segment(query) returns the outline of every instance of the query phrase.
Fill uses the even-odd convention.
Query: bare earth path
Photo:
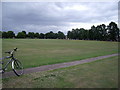
[[[72,66],[85,63],[92,62],[93,61],[102,59],[114,56],[117,56],[119,54],[112,54],[110,55],[102,56],[91,58],[78,61],[75,61],[63,63],[49,65],[39,66],[41,67],[36,67],[32,68],[24,69],[24,74],[30,74],[28,73],[38,72],[51,70],[61,68]],[[14,72],[12,71],[8,72],[5,72],[2,76],[3,78],[12,77],[10,76],[15,76]]]

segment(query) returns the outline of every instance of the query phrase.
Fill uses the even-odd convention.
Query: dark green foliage
[[[58,39],[65,39],[65,36],[63,32],[59,31],[58,32],[58,36],[57,34]]]
[[[40,33],[39,37],[40,39],[44,39],[45,37],[46,36],[42,33]]]
[[[16,36],[15,35],[13,31],[8,31],[7,34],[8,34],[8,38],[12,38]]]
[[[34,36],[35,38],[39,38],[40,37],[39,33],[35,33]]]
[[[108,27],[108,30],[109,40],[116,41],[118,40],[119,36],[119,28],[118,28],[116,23],[115,22],[111,22]]]
[[[2,32],[2,38],[14,38],[15,37],[15,33],[13,31],[9,31],[7,32]]]
[[[8,38],[7,32],[2,32],[2,38]]]
[[[34,38],[34,32],[29,32],[27,36],[29,37],[27,38]]]
[[[65,36],[63,32],[59,31],[57,32],[59,33],[54,33],[51,31],[45,34],[45,36],[46,39],[65,39]]]
[[[46,39],[54,39],[54,33],[51,31],[45,34]]]
[[[115,22],[111,22],[107,27],[105,24],[97,25],[95,28],[94,24],[91,28],[92,29],[86,30],[83,28],[77,29],[79,28],[75,29],[72,29],[72,31],[68,31],[67,35],[68,39],[72,39],[87,40],[93,40],[108,41],[119,41],[119,28],[118,28],[116,23]]]
[[[71,39],[84,40],[92,40],[107,41],[120,41],[119,36],[120,36],[120,32],[118,27],[116,23],[114,22],[110,22],[108,26],[107,26],[104,24],[98,25],[95,27],[94,25],[89,29],[88,30],[83,28],[77,29],[79,28],[73,29],[71,30],[73,31],[68,31],[67,34],[67,39]],[[44,34],[42,33],[39,34],[38,32],[36,33],[32,32],[28,32],[28,33],[27,35],[26,31],[21,31],[23,32],[18,32],[18,35],[17,33],[16,38],[33,38],[48,39],[65,39],[66,37],[63,32],[59,31],[57,32],[59,33],[55,33],[52,31],[49,32]],[[2,38],[13,38],[15,37],[15,33],[13,31],[9,31],[7,32],[2,32]]]
[[[28,37],[27,36],[26,31],[22,31],[23,35],[24,33],[24,38]]]
[[[23,32],[19,32],[16,37],[19,38],[26,38],[26,36],[27,36],[25,31],[21,31]]]

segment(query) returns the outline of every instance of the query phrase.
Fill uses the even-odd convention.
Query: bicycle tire
[[[17,76],[19,76],[23,74],[23,68],[22,63],[18,60],[13,60],[12,63],[12,68],[14,72]]]

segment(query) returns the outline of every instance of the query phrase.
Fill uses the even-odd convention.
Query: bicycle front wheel
[[[12,61],[12,68],[14,72],[17,76],[19,76],[23,74],[23,67],[20,61],[19,60],[16,60]]]

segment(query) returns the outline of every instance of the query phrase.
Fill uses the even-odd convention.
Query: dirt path
[[[36,67],[32,68],[24,69],[24,74],[30,74],[28,73],[38,72],[51,70],[61,68],[72,66],[80,64],[87,63],[93,61],[102,59],[114,56],[117,56],[119,54],[112,54],[110,55],[102,56],[91,58],[78,61],[75,61],[63,63],[49,65],[39,66],[41,67]],[[2,76],[3,78],[12,77],[10,76],[15,76],[14,72],[12,71],[8,72],[5,72]]]

